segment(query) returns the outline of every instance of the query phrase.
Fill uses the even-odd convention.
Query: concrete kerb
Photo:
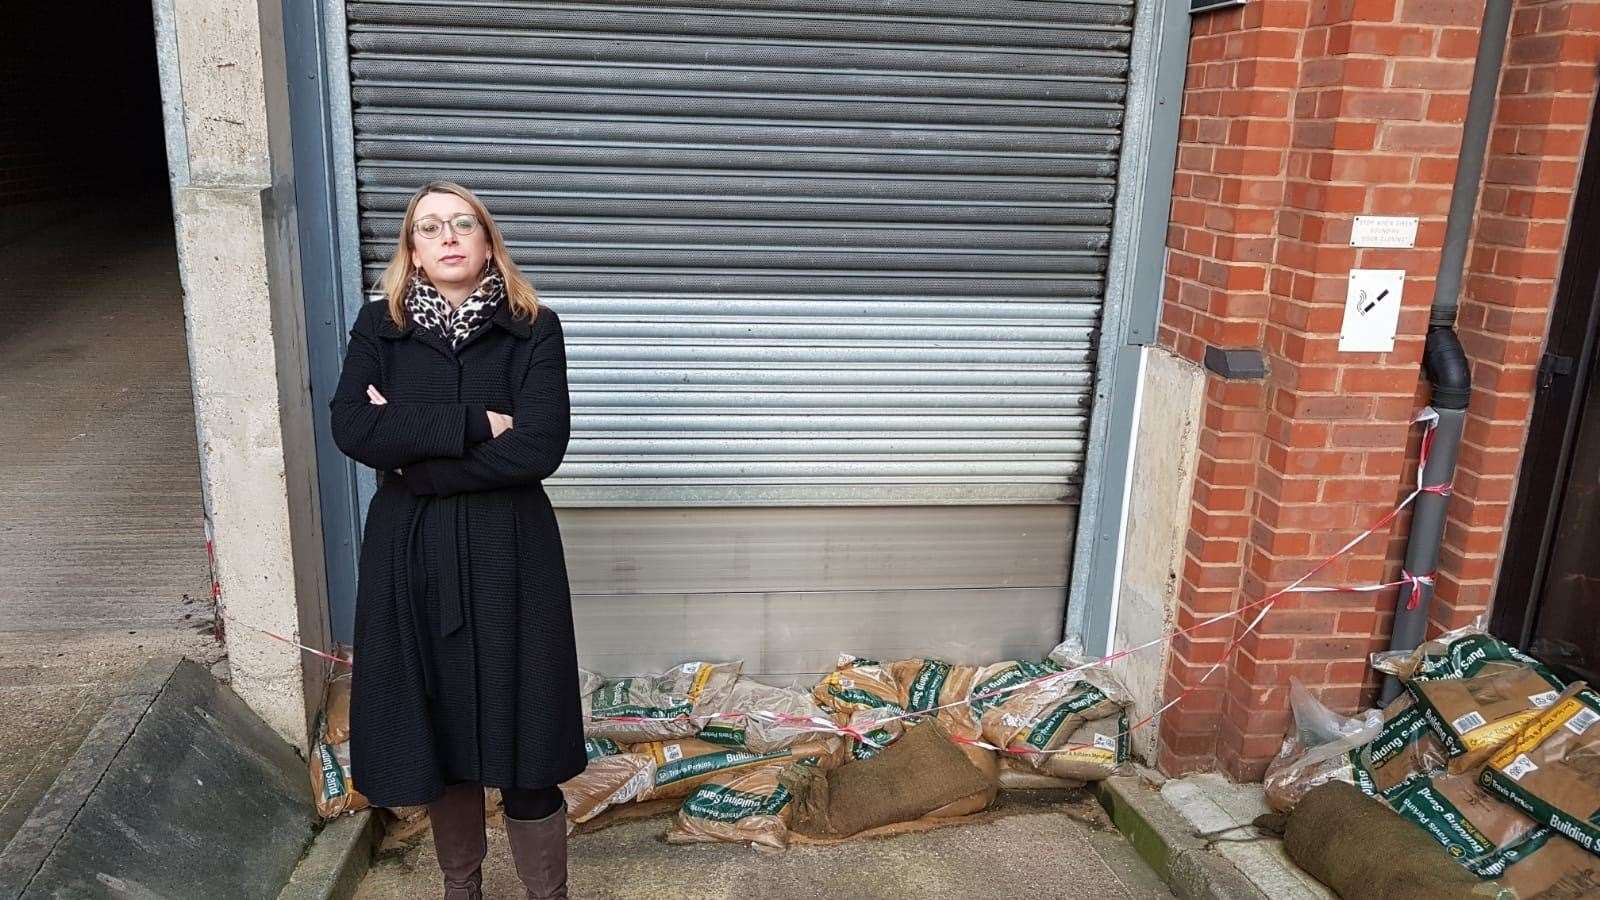
[[[1096,796],[1116,827],[1180,900],[1268,900],[1267,896],[1227,861],[1206,849],[1204,842],[1192,834],[1184,818],[1138,776],[1119,776],[1095,783]]]
[[[352,897],[370,865],[382,834],[381,820],[370,808],[353,814],[341,816],[326,823],[313,841],[277,900],[347,900]]]

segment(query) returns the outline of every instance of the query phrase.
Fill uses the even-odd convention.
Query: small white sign
[[[1349,275],[1346,303],[1338,350],[1349,352],[1388,352],[1393,350],[1405,272],[1401,270],[1372,270],[1352,269]]]
[[[1410,217],[1356,216],[1352,228],[1350,246],[1368,248],[1411,248],[1415,247],[1419,218]]]

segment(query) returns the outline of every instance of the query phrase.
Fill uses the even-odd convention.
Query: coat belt
[[[466,561],[460,552],[460,536],[467,530],[464,519],[466,509],[459,496],[442,497],[419,496],[406,542],[407,582],[419,649],[423,658],[422,666],[426,696],[437,696],[438,677],[434,655],[434,635],[429,632],[426,610],[427,575],[425,554],[434,549],[438,553],[440,621],[436,634],[441,638],[450,636],[464,624],[463,571]],[[438,506],[437,522],[439,529],[432,542],[422,540],[423,524],[433,506]]]

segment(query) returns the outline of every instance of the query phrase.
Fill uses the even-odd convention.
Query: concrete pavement
[[[572,836],[570,887],[574,900],[653,900],[664,897],[703,900],[761,897],[801,900],[1009,897],[1116,900],[1173,896],[1108,821],[1091,795],[1081,792],[1004,792],[988,820],[911,835],[847,843],[831,847],[793,847],[782,853],[765,853],[732,844],[670,846],[661,839],[671,820],[663,817],[624,822],[593,833]],[[381,855],[356,893],[357,900],[383,900],[438,896],[440,881],[430,835],[425,832],[409,847]],[[502,828],[491,822],[489,856],[485,863],[484,896],[493,900],[521,898]]]
[[[133,670],[160,653],[176,653],[213,665],[224,653],[207,632],[209,575],[205,553],[199,472],[172,221],[164,198],[42,204],[12,209],[0,238],[0,271],[5,273],[0,334],[0,717],[6,736],[0,743],[0,845],[5,844]]]

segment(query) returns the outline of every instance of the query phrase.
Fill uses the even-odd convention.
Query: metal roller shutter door
[[[1121,132],[1133,5],[1121,2],[717,0],[678,4],[377,2],[348,4],[352,100],[365,281],[380,271],[408,195],[427,179],[456,179],[480,193],[501,222],[516,258],[566,325],[575,429],[566,464],[548,486],[559,504],[592,506],[1072,502],[1080,485]]]

